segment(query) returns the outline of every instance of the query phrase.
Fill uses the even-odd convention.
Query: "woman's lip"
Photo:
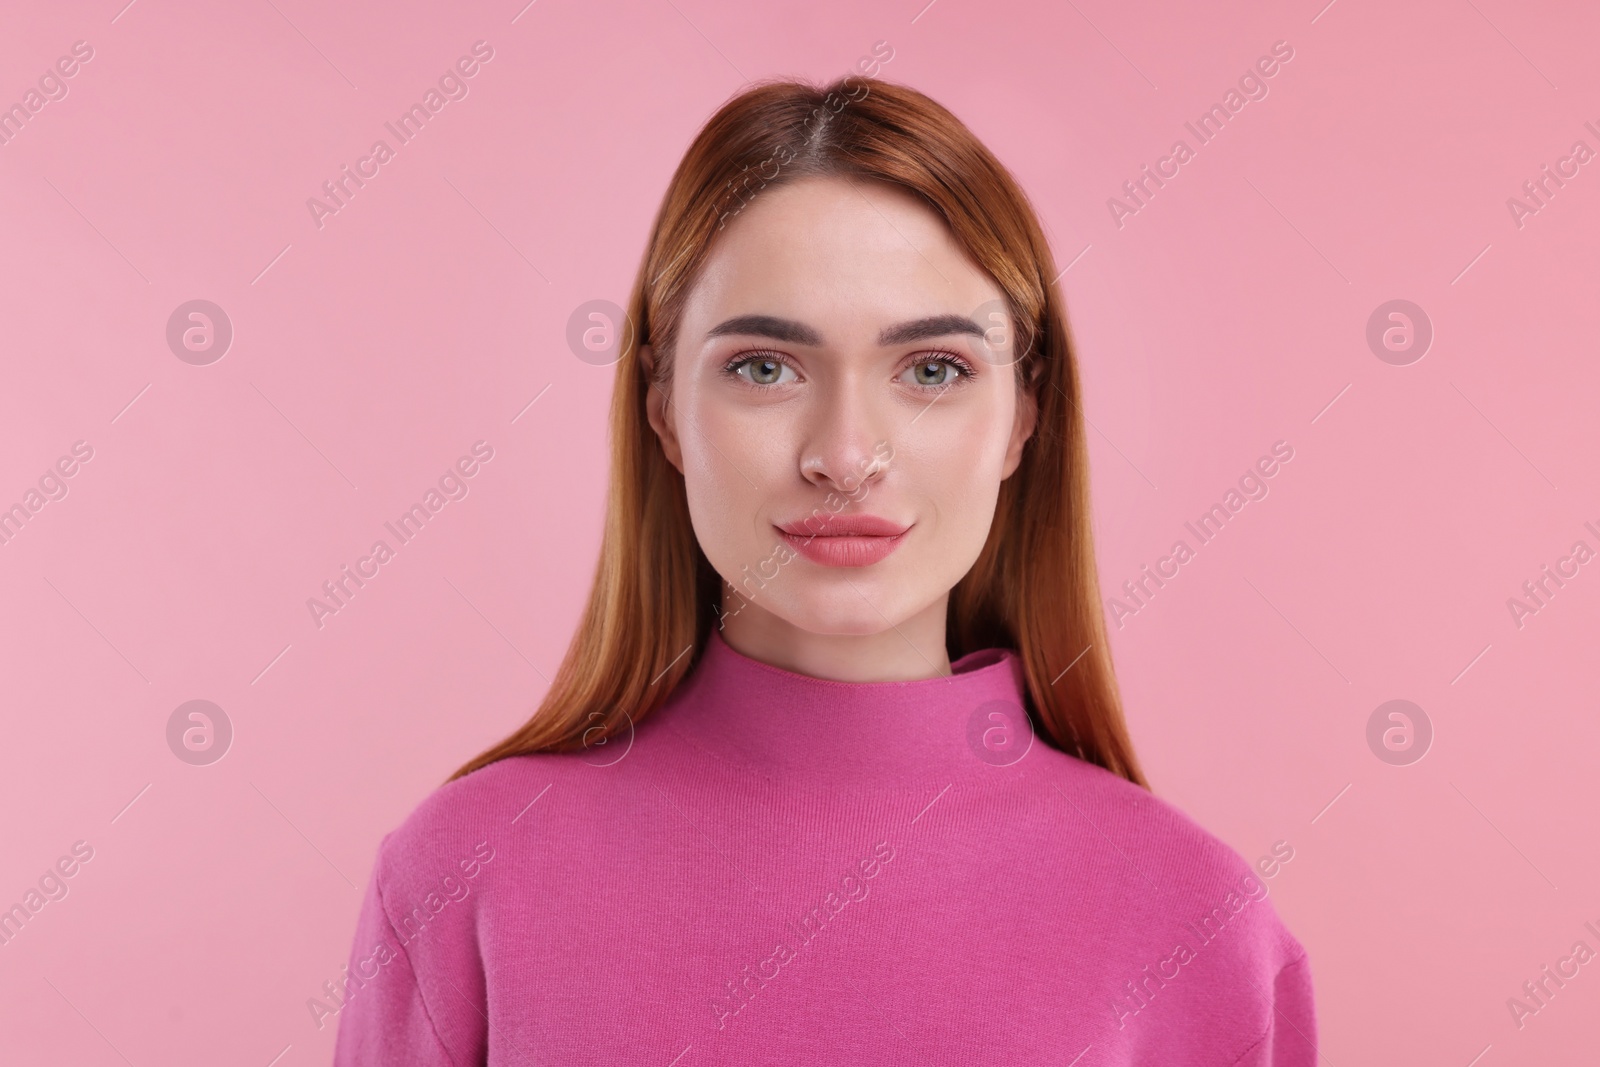
[[[850,536],[893,537],[904,533],[911,525],[866,513],[849,513],[822,515],[814,513],[805,519],[793,522],[775,523],[779,530],[801,537],[816,536]]]
[[[895,550],[910,530],[891,536],[867,536],[863,535],[835,536],[796,535],[780,529],[779,534],[804,557],[819,565],[842,567],[863,567],[879,562]]]

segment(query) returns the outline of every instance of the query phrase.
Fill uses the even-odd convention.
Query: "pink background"
[[[575,359],[564,338],[569,314],[590,299],[624,301],[665,182],[702,121],[750,78],[844,75],[882,39],[895,51],[882,73],[950,106],[1015,171],[1053,241],[1086,378],[1100,562],[1108,594],[1155,560],[1278,439],[1295,457],[1113,640],[1135,740],[1156,788],[1251,859],[1286,839],[1296,857],[1271,884],[1277,908],[1312,954],[1326,1064],[1552,1064],[1593,1054],[1600,962],[1592,962],[1519,1031],[1505,1002],[1600,923],[1595,659],[1600,563],[1590,563],[1519,629],[1505,602],[1600,523],[1596,263],[1600,163],[1590,163],[1519,229],[1505,202],[1600,122],[1599,13],[1578,2],[1161,4],[777,3],[353,5],[112,1],[9,6],[0,45],[0,104],[17,100],[79,39],[95,54],[0,152],[0,305],[5,337],[0,412],[0,505],[10,506],[81,439],[94,455],[0,552],[2,907],[15,902],[79,839],[95,854],[0,954],[0,1056],[6,1063],[325,1065],[335,1031],[314,1027],[305,1002],[341,969],[378,839],[462,761],[524,720],[559,661],[586,592],[600,529],[611,370]],[[495,455],[421,534],[319,630],[305,604],[480,439]],[[479,39],[495,53],[454,100],[320,230],[305,205]],[[1116,195],[1280,39],[1294,60],[1120,230],[1106,205]],[[1396,297],[1421,304],[1436,330],[1430,351],[1407,367],[1379,361],[1364,339],[1373,309]],[[173,309],[196,297],[220,304],[236,332],[223,359],[201,367],[176,359],[164,336]],[[1419,703],[1436,731],[1424,760],[1392,767],[1367,747],[1367,717],[1396,697]],[[167,748],[167,718],[193,698],[220,704],[236,732],[225,759],[192,767]]]

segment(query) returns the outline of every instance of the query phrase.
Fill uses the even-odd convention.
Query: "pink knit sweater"
[[[1026,721],[1020,665],[1012,651],[984,650],[958,660],[951,676],[901,683],[837,683],[796,674],[744,657],[713,632],[695,668],[666,703],[631,732],[583,752],[506,758],[440,788],[380,844],[341,994],[313,1004],[320,1025],[337,1025],[336,1065],[397,1065],[1004,1064],[1310,1067],[1318,1057],[1309,961],[1266,895],[1292,847],[1252,865],[1162,799],[1033,738]]]

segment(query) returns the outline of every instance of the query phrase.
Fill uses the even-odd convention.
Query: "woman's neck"
[[[725,601],[719,610],[718,631],[729,647],[749,658],[802,675],[835,681],[854,682],[908,681],[947,676],[952,672],[946,646],[947,593],[922,611],[896,624],[890,624],[875,609],[871,612],[882,625],[881,631],[861,633],[818,633],[790,623],[752,601]]]
[[[955,782],[1012,780],[1033,742],[1020,665],[1013,650],[998,648],[978,649],[956,660],[945,675],[863,682],[819,678],[750,657],[731,647],[715,628],[691,671],[641,730],[665,729],[716,761],[706,767],[738,766],[785,788],[833,796],[843,789],[886,789],[903,799],[912,784],[928,785],[927,798]]]

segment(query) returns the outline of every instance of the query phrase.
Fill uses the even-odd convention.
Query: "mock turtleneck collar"
[[[803,675],[755,660],[733,649],[713,627],[699,661],[658,713],[677,734],[697,747],[780,785],[892,786],[912,782],[940,782],[1004,772],[1026,758],[1030,747],[1044,744],[1032,735],[1024,710],[1022,665],[1012,650],[992,648],[975,651],[952,662],[952,675],[902,682],[840,682]]]

